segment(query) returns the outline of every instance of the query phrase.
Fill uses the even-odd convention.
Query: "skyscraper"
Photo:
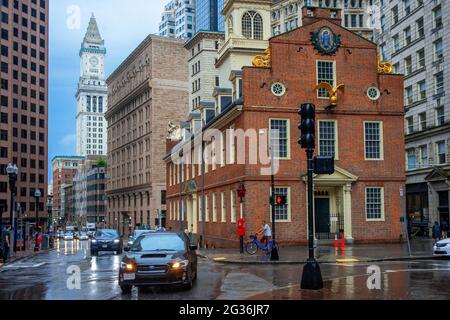
[[[105,61],[106,49],[104,45],[104,41],[101,36],[94,15],[92,15],[89,25],[80,50],[80,66],[81,70],[77,93],[76,92],[77,106],[77,155],[81,156],[98,155],[106,155],[107,149],[106,121],[104,115],[107,109],[107,88],[105,76]]]
[[[47,140],[48,124],[48,0],[37,1],[21,0],[2,0],[0,4],[1,18],[1,59],[0,140],[0,210],[4,212],[11,207],[6,168],[9,162],[18,166],[18,174],[16,200],[21,209],[19,213],[23,212],[28,214],[30,222],[34,222],[35,200],[33,196],[36,189],[40,189],[42,195],[39,200],[38,206],[40,217],[46,219],[39,222],[47,221],[47,215],[45,205],[47,193],[47,164],[48,144]],[[4,220],[8,220],[9,214],[3,213]],[[25,217],[19,214],[18,219]]]
[[[443,222],[449,220],[450,187],[448,181],[450,174],[450,77],[447,65],[450,58],[450,37],[448,33],[450,25],[450,2],[442,0],[430,0],[416,1],[407,0],[403,1],[380,1],[381,15],[381,31],[377,38],[381,58],[392,63],[394,73],[403,74],[405,78],[404,102],[406,117],[405,125],[407,184],[406,189],[407,209],[413,230],[427,236],[435,221]]]
[[[224,0],[196,0],[195,6],[196,32],[205,31],[224,31],[224,20],[221,14],[224,6]]]
[[[160,24],[159,25],[159,35],[166,37],[172,37],[180,39],[189,39],[194,35],[195,31],[195,0],[171,0],[168,4],[165,5]]]

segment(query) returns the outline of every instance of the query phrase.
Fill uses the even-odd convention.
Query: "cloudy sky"
[[[149,33],[157,33],[161,13],[166,0],[55,0],[50,2],[50,81],[49,92],[50,96],[49,107],[49,160],[58,155],[73,155],[76,151],[76,105],[75,96],[80,73],[79,58],[79,50],[92,13],[96,16],[100,31],[107,47],[106,66],[106,74],[109,75]]]

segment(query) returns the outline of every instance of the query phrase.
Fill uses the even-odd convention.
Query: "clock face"
[[[90,60],[91,65],[95,67],[96,66],[97,66],[99,62],[98,58],[94,57],[93,56]]]

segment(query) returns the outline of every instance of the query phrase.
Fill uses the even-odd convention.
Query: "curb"
[[[306,264],[306,261],[252,261],[230,260],[213,260],[216,258],[212,258],[202,255],[198,255],[199,257],[207,259],[216,263],[228,264],[249,265],[302,265]],[[445,257],[433,256],[413,256],[411,257],[385,258],[369,259],[360,259],[357,263],[377,262],[402,261],[430,260],[445,260]],[[335,260],[327,260],[321,261],[319,258],[318,262],[324,264],[334,264],[338,262]]]
[[[38,252],[33,252],[32,254],[15,258],[11,259],[5,264],[2,266],[10,265],[8,264],[16,263],[23,260],[30,258],[46,253],[56,250],[55,248],[52,249],[42,250]]]

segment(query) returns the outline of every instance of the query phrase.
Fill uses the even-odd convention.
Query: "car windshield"
[[[185,251],[185,243],[183,239],[180,235],[174,234],[151,234],[153,235],[141,236],[132,244],[131,251]]]
[[[118,237],[118,235],[117,231],[113,230],[100,230],[95,233],[95,237],[110,238],[114,238]]]
[[[86,236],[88,234],[85,232],[81,232],[80,236],[81,235],[82,236]]]

